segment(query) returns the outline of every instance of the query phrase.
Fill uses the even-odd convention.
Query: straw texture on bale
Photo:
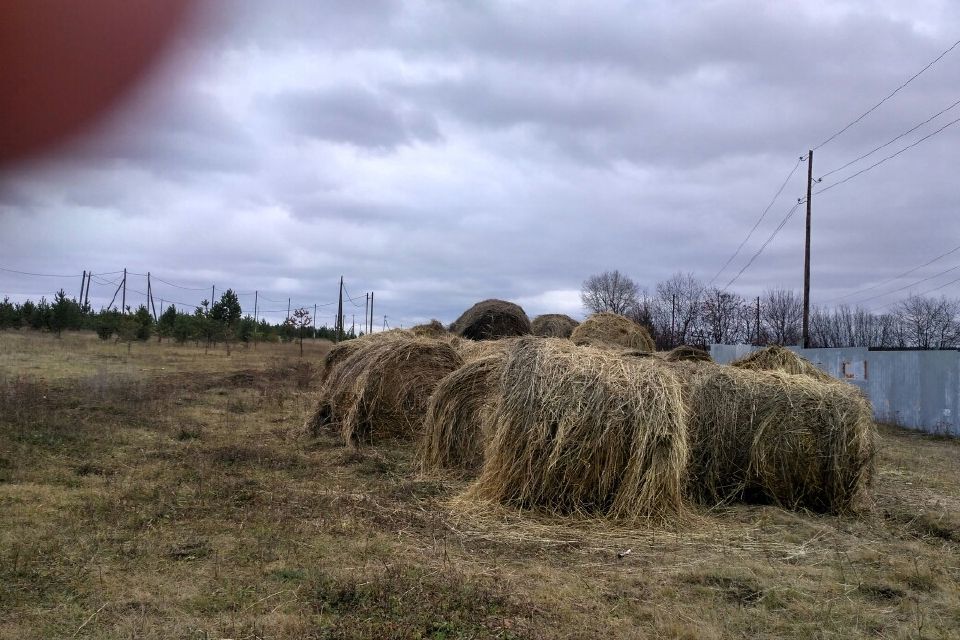
[[[829,381],[834,379],[801,356],[786,348],[778,345],[770,345],[732,363],[731,366],[742,369],[780,371],[785,373],[807,375],[822,381]]]
[[[532,322],[532,332],[534,335],[546,337],[569,338],[573,331],[580,324],[569,316],[562,314],[545,314],[536,317]]]
[[[440,338],[445,336],[449,333],[442,323],[434,319],[428,323],[414,326],[410,330],[415,336],[422,337]]]
[[[465,338],[476,340],[493,340],[506,337],[526,335],[531,333],[531,324],[524,310],[519,306],[510,302],[494,299],[489,299],[476,304],[462,314],[450,327],[450,331]]]
[[[601,312],[592,315],[574,329],[570,337],[577,344],[595,346],[605,348],[625,348],[651,352],[655,351],[655,345],[647,329],[623,316],[607,312]]]
[[[712,358],[708,352],[702,349],[696,347],[685,345],[681,345],[669,351],[665,355],[665,360],[669,362],[686,361],[699,361],[712,362]]]
[[[482,465],[484,449],[490,438],[489,423],[490,413],[496,402],[500,379],[506,360],[506,353],[499,353],[469,362],[440,381],[430,399],[424,424],[424,432],[419,453],[421,466],[424,470],[455,469],[475,473]]]
[[[348,356],[330,372],[323,385],[316,411],[307,424],[308,431],[314,435],[327,428],[338,430],[346,444],[368,443],[388,437],[409,438],[419,434],[429,397],[437,383],[445,376],[461,366],[463,361],[454,349],[444,341],[422,338],[402,338],[398,337],[367,342]]]
[[[500,380],[499,400],[491,418],[492,435],[479,478],[466,491],[463,499],[489,501],[562,513],[587,514],[634,521],[662,521],[682,513],[687,456],[686,430],[679,382],[667,369],[644,360],[630,360],[608,351],[579,347],[562,339],[522,338],[509,353]]]
[[[770,502],[789,508],[805,508],[822,512],[842,512],[851,509],[865,493],[873,475],[875,428],[870,405],[853,386],[838,382],[822,382],[811,377],[772,371],[756,371],[698,363],[702,368],[693,374],[689,383],[691,486],[696,498],[707,504],[720,504],[735,500]]]
[[[501,338],[503,339],[483,341],[461,340],[454,345],[464,361],[468,363],[483,358],[494,355],[505,355],[516,343],[519,338]]]

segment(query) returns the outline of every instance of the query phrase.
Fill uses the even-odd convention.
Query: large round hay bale
[[[630,360],[608,351],[575,346],[567,340],[522,338],[510,352],[501,375],[498,402],[491,417],[492,439],[487,447],[481,474],[463,497],[557,512],[596,515],[633,521],[662,521],[683,512],[684,481],[687,470],[687,443],[679,381],[666,368],[641,359]]]
[[[709,505],[736,500],[772,502],[788,508],[804,508],[824,512],[842,512],[854,506],[870,482],[873,474],[875,429],[870,405],[855,387],[837,381],[823,382],[808,376],[707,365],[691,378],[688,401],[691,460],[691,487],[698,498]]]
[[[455,469],[475,473],[482,465],[484,449],[490,438],[490,413],[495,405],[499,386],[499,379],[506,362],[506,353],[497,353],[467,363],[441,380],[431,396],[427,410],[419,455],[421,466],[424,470]]]
[[[786,373],[807,375],[822,381],[835,380],[806,359],[787,348],[777,345],[770,345],[732,363],[731,366],[741,369],[779,371]]]
[[[569,338],[579,323],[568,315],[560,314],[545,314],[536,317],[532,322],[532,332],[534,335],[546,337]]]
[[[526,314],[520,306],[510,302],[494,299],[489,299],[475,304],[450,325],[450,331],[465,338],[476,340],[493,340],[506,337],[526,335],[531,333],[531,324]]]
[[[669,362],[688,361],[696,361],[713,362],[709,352],[696,347],[685,345],[681,345],[672,349],[665,354],[665,360]]]
[[[363,335],[358,338],[345,340],[334,345],[324,358],[324,367],[321,377],[321,383],[325,382],[334,370],[351,355],[366,347],[377,343],[399,339],[408,339],[413,335],[405,330],[396,329]]]
[[[413,335],[420,337],[441,338],[450,334],[440,321],[434,319],[427,323],[413,326],[410,330]]]
[[[419,433],[430,394],[441,379],[462,365],[463,361],[454,349],[444,341],[422,338],[394,338],[368,342],[356,350],[331,371],[322,388],[316,411],[307,424],[308,431],[314,435],[326,428],[338,429],[346,445],[367,443],[386,438],[411,438]]]
[[[656,350],[655,344],[646,328],[620,315],[607,312],[601,312],[592,315],[574,329],[570,337],[577,344],[619,349],[625,348],[651,352]]]

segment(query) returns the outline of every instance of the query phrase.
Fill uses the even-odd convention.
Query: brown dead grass
[[[854,516],[818,515],[771,506],[738,504],[713,510],[679,527],[642,528],[538,515],[489,505],[470,511],[448,509],[447,502],[466,487],[461,480],[420,477],[411,447],[391,444],[348,450],[334,434],[305,442],[297,432],[318,398],[315,387],[298,388],[291,370],[297,363],[295,344],[222,352],[170,345],[134,345],[130,354],[81,335],[64,338],[0,332],[0,638],[502,638],[951,638],[960,626],[960,443],[883,426],[879,430],[877,475],[869,508]],[[317,344],[306,359],[319,364],[326,349]]]

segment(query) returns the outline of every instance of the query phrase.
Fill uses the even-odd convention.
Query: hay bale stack
[[[412,334],[419,337],[440,338],[447,336],[449,333],[442,323],[434,318],[428,323],[414,326],[410,330]]]
[[[533,321],[531,326],[533,335],[545,337],[569,338],[579,323],[569,316],[562,314],[545,314],[536,317]]]
[[[307,424],[308,432],[316,436],[322,429],[338,429],[345,443],[351,445],[371,442],[385,438],[410,438],[419,433],[429,397],[437,383],[445,376],[461,366],[464,362],[447,342],[425,338],[395,338],[368,342],[351,354],[332,370],[324,383],[316,411]]]
[[[567,340],[524,338],[509,352],[500,381],[499,400],[491,418],[492,436],[480,476],[463,497],[555,512],[597,515],[633,521],[661,521],[682,513],[687,457],[686,433],[679,381],[664,367],[645,360],[630,360],[608,351],[575,346]]]
[[[494,299],[489,299],[476,304],[462,314],[450,327],[450,331],[465,338],[476,340],[489,340],[526,335],[531,333],[531,324],[526,314],[521,307],[513,303]]]
[[[761,371],[780,371],[786,373],[807,375],[821,381],[830,381],[834,379],[801,356],[786,348],[778,345],[770,345],[732,363],[731,366],[742,369]]]
[[[607,312],[600,312],[592,315],[574,329],[570,337],[576,344],[596,346],[603,348],[629,349],[652,352],[656,349],[648,330],[623,316]]]
[[[702,349],[696,347],[685,345],[681,345],[671,350],[665,354],[665,360],[669,362],[688,361],[694,361],[713,362],[712,358],[708,352]]]
[[[489,422],[490,414],[496,403],[500,377],[506,362],[506,353],[498,353],[469,362],[440,381],[430,399],[424,424],[424,431],[419,454],[421,468],[425,470],[454,469],[476,473],[482,464],[484,449],[490,438]]]
[[[805,508],[822,512],[843,512],[854,506],[872,480],[875,431],[870,405],[854,386],[836,382],[823,382],[808,376],[706,365],[691,381],[688,400],[691,461],[691,486],[696,497],[707,504],[718,504],[736,500],[772,502],[788,508]]]

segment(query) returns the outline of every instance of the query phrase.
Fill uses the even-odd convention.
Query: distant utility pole
[[[288,319],[290,318],[291,302],[291,298],[288,297],[288,306],[286,318]]]
[[[81,289],[78,301],[82,307],[82,303],[85,285],[87,277],[87,273],[85,269],[82,274],[81,285]]]
[[[364,333],[369,333],[369,310],[370,294],[369,292],[365,294],[365,303],[364,326]]]
[[[383,330],[385,331],[387,328],[387,317],[385,314],[383,317]]]
[[[123,272],[122,289],[122,307],[121,311],[124,315],[126,312],[126,306],[125,302],[126,296],[127,269],[125,267]]]
[[[341,274],[339,289],[338,305],[337,318],[335,324],[335,342],[339,342],[342,338],[342,328],[343,306],[343,277]]]
[[[315,302],[314,309],[314,313],[312,317],[313,329],[312,337],[315,341],[316,337],[316,323],[317,309],[317,305]]]
[[[211,308],[215,301],[215,285],[216,284],[212,285],[212,289],[210,302]]]
[[[89,297],[89,292],[91,281],[92,275],[92,271],[88,271],[86,291],[81,302],[82,307],[86,308],[88,303]]]
[[[148,311],[152,309],[155,323],[158,320],[156,311],[155,306],[153,301],[151,283],[150,273],[148,270],[147,277],[147,297]],[[161,305],[161,311],[162,309],[162,303]]]
[[[254,348],[256,348],[257,339],[256,338],[257,334],[258,302],[258,290],[255,290],[255,310],[254,317],[253,336]]]
[[[671,311],[671,322],[670,343],[671,349],[675,344],[675,321],[676,299],[676,294],[672,294]]]
[[[374,332],[373,331],[374,317],[374,292],[370,292],[370,333]]]
[[[813,150],[808,150],[808,174],[806,204],[806,227],[804,273],[803,311],[802,330],[802,348],[809,348],[809,322],[810,268],[811,222],[812,189],[813,177]]]

